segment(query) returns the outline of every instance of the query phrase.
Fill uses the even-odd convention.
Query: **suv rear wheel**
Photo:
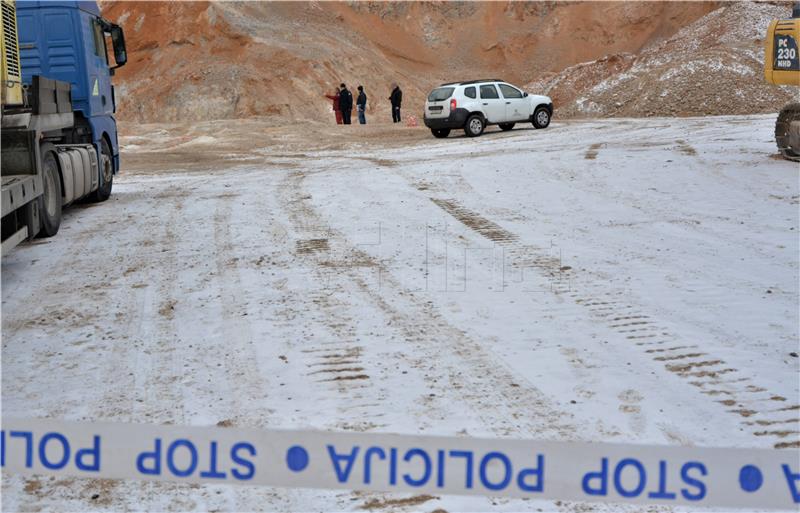
[[[478,114],[474,114],[469,116],[466,122],[464,129],[466,135],[470,137],[475,137],[481,135],[485,127],[485,123],[482,117]]]
[[[513,129],[515,125],[515,123],[502,123],[498,125],[500,129],[504,131],[508,131]]]
[[[431,129],[432,134],[437,138],[445,138],[449,135],[451,130],[449,128],[446,128],[442,129]]]
[[[532,117],[532,123],[535,128],[540,129],[545,128],[549,125],[550,121],[550,114],[546,107],[540,106],[535,111]]]

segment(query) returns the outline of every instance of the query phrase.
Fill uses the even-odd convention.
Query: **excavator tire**
[[[775,127],[775,138],[777,146],[783,157],[789,160],[800,162],[800,132],[798,132],[797,124],[800,124],[800,103],[792,103],[783,107],[778,116]],[[794,121],[796,133],[792,134],[792,127]]]

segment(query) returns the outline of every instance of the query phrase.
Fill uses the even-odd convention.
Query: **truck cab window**
[[[106,51],[105,40],[102,27],[100,25],[97,20],[93,20],[92,24],[94,39],[95,54],[103,59],[104,63],[108,63],[107,55]]]

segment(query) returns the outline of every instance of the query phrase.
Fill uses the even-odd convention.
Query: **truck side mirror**
[[[528,97],[529,94],[526,92],[524,92],[524,97]]]
[[[127,60],[127,53],[125,45],[124,34],[122,27],[107,20],[100,18],[98,20],[102,28],[104,33],[109,34],[111,38],[116,65],[110,70],[113,75],[113,70],[126,64]]]
[[[116,67],[120,67],[126,64],[127,60],[127,54],[125,44],[123,29],[117,25],[112,25],[110,31],[113,47],[114,56],[116,63]]]

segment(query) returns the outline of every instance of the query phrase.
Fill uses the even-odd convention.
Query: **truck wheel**
[[[540,106],[535,111],[532,117],[532,123],[535,128],[540,129],[545,128],[549,125],[551,116],[546,107]]]
[[[446,128],[442,129],[431,129],[432,134],[437,138],[445,138],[449,135],[451,130],[449,128]]]
[[[107,141],[103,138],[101,141],[101,146],[100,159],[98,163],[101,185],[94,193],[91,199],[96,202],[101,202],[105,201],[110,197],[113,185],[113,155]]]
[[[464,128],[465,134],[469,137],[475,137],[481,135],[485,127],[484,119],[478,114],[472,114],[467,120]]]
[[[515,123],[503,123],[498,125],[501,130],[505,131],[509,131],[513,129],[515,125]]]
[[[39,207],[41,223],[41,228],[38,235],[40,237],[50,237],[55,235],[58,231],[60,226],[62,211],[62,201],[63,201],[60,176],[55,154],[51,146],[47,145],[42,147],[43,187],[43,192],[38,201],[40,202]]]

